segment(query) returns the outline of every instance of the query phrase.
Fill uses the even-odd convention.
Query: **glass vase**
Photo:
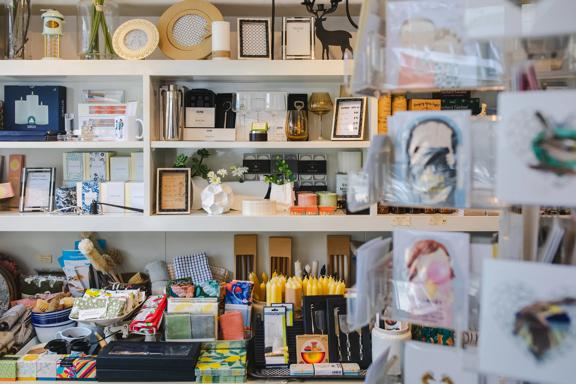
[[[5,45],[4,50],[7,59],[25,59],[25,48],[28,41],[28,34],[30,22],[31,8],[30,0],[5,0],[4,5],[5,5],[4,12],[0,12],[3,16],[0,25],[4,30],[5,38],[5,42],[1,45]],[[0,58],[5,55],[0,52]]]
[[[81,59],[93,60],[115,59],[115,54],[112,45],[112,36],[115,29],[118,25],[119,16],[118,3],[114,0],[79,0],[77,7],[78,11],[77,20],[78,51]]]

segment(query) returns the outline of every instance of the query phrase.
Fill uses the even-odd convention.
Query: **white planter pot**
[[[282,185],[272,184],[271,188],[270,199],[271,201],[275,201],[277,204],[277,210],[288,210],[293,203],[294,199],[293,183],[288,183]]]
[[[225,184],[210,184],[201,192],[202,208],[210,215],[219,215],[229,211],[234,201],[234,195],[231,188]]]
[[[192,205],[191,210],[198,210],[202,209],[202,201],[201,194],[204,189],[209,185],[208,181],[199,176],[196,176],[191,179],[192,193]]]

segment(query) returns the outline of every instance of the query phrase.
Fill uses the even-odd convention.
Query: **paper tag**
[[[431,216],[429,220],[429,225],[447,225],[448,221],[448,220],[445,216],[441,215],[433,215],[435,216]]]
[[[79,310],[78,315],[78,320],[84,320],[97,319],[104,318],[106,314],[107,309],[108,308],[104,307],[103,308],[99,308],[87,309]]]
[[[411,219],[408,215],[404,216],[403,215],[399,215],[392,218],[392,225],[395,226],[411,226]]]

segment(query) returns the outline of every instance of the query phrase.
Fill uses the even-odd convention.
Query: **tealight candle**
[[[318,205],[317,200],[317,196],[315,193],[307,192],[301,192],[297,194],[298,206],[302,206],[307,207],[316,206]]]
[[[318,192],[319,203],[317,204],[320,206],[332,207],[336,207],[337,205],[337,194],[333,192]]]

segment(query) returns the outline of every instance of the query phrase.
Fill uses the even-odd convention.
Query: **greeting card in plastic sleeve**
[[[469,234],[398,230],[393,233],[394,250],[393,292],[394,319],[419,324],[441,327],[461,329],[468,326],[468,294],[467,290],[469,271],[470,239]]]

